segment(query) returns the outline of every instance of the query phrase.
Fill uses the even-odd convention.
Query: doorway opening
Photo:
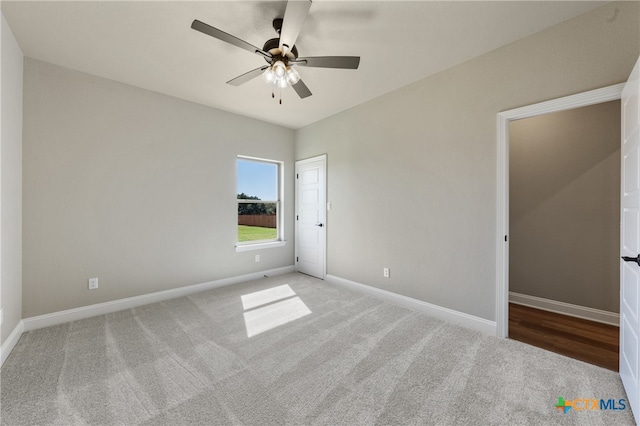
[[[618,311],[617,305],[612,308],[612,298],[619,299],[619,292],[609,296],[608,304],[598,305],[601,301],[594,302],[600,309],[589,308],[580,310],[581,306],[595,305],[587,301],[590,297],[599,298],[586,286],[573,303],[566,303],[571,292],[568,285],[563,286],[562,281],[548,282],[554,268],[563,263],[553,258],[553,247],[565,252],[565,261],[567,251],[572,248],[575,256],[570,262],[590,261],[581,257],[586,244],[578,230],[572,241],[563,241],[562,233],[567,230],[560,229],[547,229],[548,236],[540,236],[524,244],[520,240],[514,245],[512,237],[533,236],[542,231],[534,229],[554,217],[553,204],[563,203],[562,195],[567,196],[566,191],[574,191],[582,184],[581,179],[598,179],[594,176],[585,177],[580,175],[580,170],[574,170],[573,176],[561,167],[556,167],[556,171],[543,176],[530,188],[529,199],[525,197],[513,205],[510,201],[510,188],[512,184],[521,192],[523,179],[510,181],[510,133],[512,124],[526,129],[528,123],[523,119],[542,120],[550,113],[563,112],[565,116],[578,108],[598,105],[614,101],[618,110],[623,84],[613,86],[504,112],[498,114],[498,187],[497,290],[496,317],[497,333],[499,337],[509,337],[509,300],[543,310],[529,312],[521,310],[520,306],[513,305],[514,314],[521,320],[523,315],[532,315],[542,312],[542,316],[546,315],[546,311],[554,311],[575,316],[591,318],[604,323],[615,323],[617,319],[616,315],[607,315],[611,310]],[[552,266],[545,270],[532,269],[528,262],[534,263],[532,249],[537,249],[541,256],[551,258]],[[544,182],[553,183],[565,179],[564,194],[545,194],[546,189],[534,186],[543,186]],[[516,275],[519,281],[516,286],[520,293],[511,288],[510,277],[510,265],[518,270]],[[579,281],[580,276],[572,276],[571,272],[560,279]],[[536,279],[544,281],[542,286],[529,291]],[[612,249],[611,257],[617,259],[619,249],[619,245]],[[516,212],[517,220],[511,219],[510,203]],[[548,324],[563,318],[561,317],[542,319]],[[593,154],[584,149],[576,152],[578,156]],[[587,220],[576,212],[575,223]],[[606,156],[610,165],[613,153],[600,152]],[[554,142],[549,147],[558,148],[559,141]],[[609,230],[612,234],[617,232],[616,241],[619,236],[619,230]],[[548,161],[552,163],[557,159],[547,157]],[[511,271],[511,279],[515,280],[514,271]],[[546,337],[554,339],[550,331]],[[515,253],[519,257],[510,259]],[[618,150],[617,165],[620,162]],[[619,179],[617,188],[619,193],[620,186]],[[541,337],[546,335],[542,329]],[[616,144],[619,150],[619,138]],[[517,252],[511,254],[512,248]],[[619,114],[617,125],[619,129]],[[551,349],[548,344],[546,349]]]

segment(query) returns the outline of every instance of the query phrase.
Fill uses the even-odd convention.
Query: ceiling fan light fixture
[[[274,62],[271,68],[277,78],[280,79],[284,77],[286,72],[286,68],[285,63],[279,60],[275,62]]]
[[[268,83],[272,84],[275,82],[276,78],[276,76],[270,66],[269,68],[267,68],[263,74],[263,79]]]
[[[278,79],[276,84],[278,88],[279,88],[283,89],[288,87],[288,83],[286,79],[285,78],[282,78]]]
[[[287,67],[286,74],[286,79],[289,84],[293,86],[294,85],[300,80],[300,76],[298,72],[293,68],[291,67]]]

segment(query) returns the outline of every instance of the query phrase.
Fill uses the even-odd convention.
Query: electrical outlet
[[[90,290],[95,289],[97,289],[99,286],[99,281],[97,277],[95,278],[90,278],[88,281],[88,287]]]
[[[255,256],[255,261],[256,263],[260,262],[260,256],[261,255],[257,254]]]
[[[383,270],[383,275],[385,278],[389,278],[390,276],[390,269],[386,267],[384,267]]]

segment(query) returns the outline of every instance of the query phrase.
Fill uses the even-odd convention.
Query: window
[[[237,251],[249,250],[260,248],[283,245],[281,218],[281,184],[282,162],[245,157],[237,157],[237,211],[238,215],[237,230]]]

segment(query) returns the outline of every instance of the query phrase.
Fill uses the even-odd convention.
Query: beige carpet
[[[510,340],[494,338],[296,273],[246,283],[107,315],[25,333],[1,370],[1,412],[3,425],[74,424],[166,425],[187,424],[212,425],[240,424],[255,425],[393,425],[400,424],[469,425],[619,425],[634,424],[630,409],[562,412],[554,407],[560,397],[570,400],[577,398],[627,398],[616,373]]]

